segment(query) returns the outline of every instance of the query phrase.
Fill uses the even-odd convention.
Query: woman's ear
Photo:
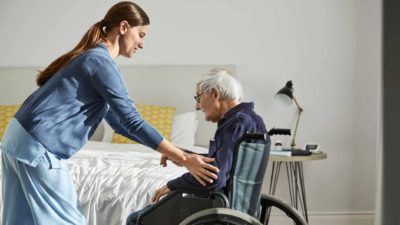
[[[119,32],[122,36],[123,35],[127,32],[129,27],[129,23],[125,20],[124,20],[120,22],[119,28]]]

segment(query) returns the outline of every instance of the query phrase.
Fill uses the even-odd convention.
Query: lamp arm
[[[297,101],[294,95],[293,98],[293,99],[300,113],[303,112],[303,108],[301,107],[300,106]]]
[[[295,143],[295,139],[297,132],[298,127],[301,114],[303,112],[303,108],[300,107],[295,97],[293,95],[293,99],[298,109],[297,119],[295,129],[293,135],[293,137],[291,142],[291,146],[293,149],[296,145]]]

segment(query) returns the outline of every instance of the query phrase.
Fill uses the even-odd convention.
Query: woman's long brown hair
[[[125,2],[120,2],[111,7],[105,16],[103,20],[94,24],[84,35],[80,41],[77,46],[70,51],[54,60],[53,62],[37,75],[36,82],[38,86],[42,86],[58,71],[72,60],[84,52],[92,48],[96,47],[99,43],[103,42],[107,42],[106,36],[107,32],[111,31],[114,27],[119,26],[120,22],[124,20],[128,22],[131,27],[148,25],[150,22],[149,18],[143,9],[136,4],[132,2],[124,1]]]

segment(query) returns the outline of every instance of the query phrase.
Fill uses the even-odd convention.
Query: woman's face
[[[221,115],[221,109],[219,101],[219,94],[214,90],[210,93],[199,93],[197,90],[196,95],[199,96],[199,102],[196,102],[196,110],[200,110],[204,112],[206,121],[217,122],[222,118]]]
[[[148,25],[143,26],[127,27],[122,33],[121,31],[121,36],[119,40],[119,55],[121,55],[130,58],[135,54],[138,49],[142,49],[144,46],[144,37],[145,37],[147,33]]]

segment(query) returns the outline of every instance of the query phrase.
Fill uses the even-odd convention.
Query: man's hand
[[[157,190],[155,192],[152,197],[152,199],[151,199],[153,203],[154,203],[158,202],[160,198],[167,194],[171,192],[171,190],[166,186],[168,185],[165,185],[163,186]]]
[[[164,167],[168,166],[167,165],[167,161],[169,158],[165,155],[163,153],[160,159],[160,165],[162,165]]]

